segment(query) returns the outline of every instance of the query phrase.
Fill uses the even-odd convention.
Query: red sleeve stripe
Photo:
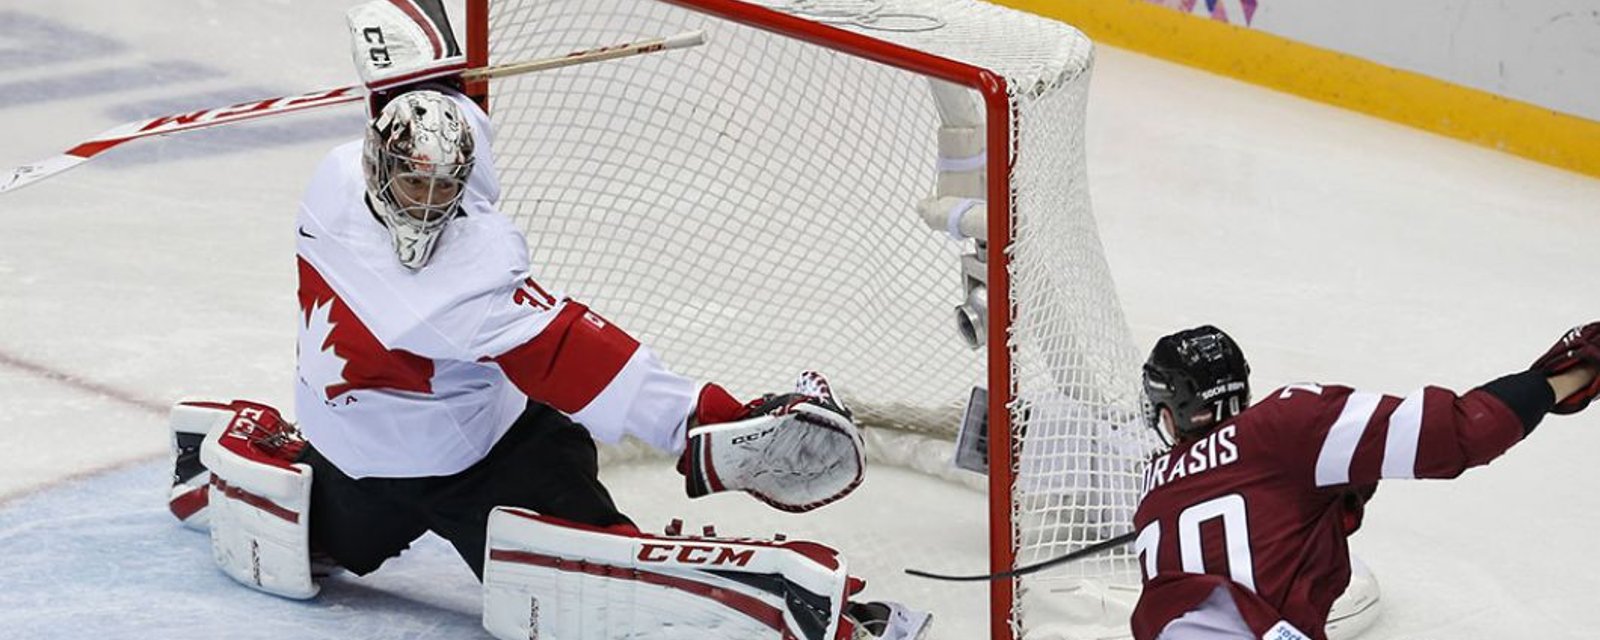
[[[1316,486],[1322,487],[1349,483],[1351,464],[1357,447],[1382,398],[1379,394],[1364,392],[1353,392],[1346,399],[1343,409],[1326,436],[1317,460],[1315,474]]]
[[[639,346],[638,342],[615,325],[591,312],[583,304],[568,302],[546,328],[527,342],[493,359],[520,390],[529,397],[570,415],[583,410],[618,376]]]
[[[1404,399],[1389,419],[1381,472],[1381,477],[1389,479],[1414,479],[1424,406],[1425,389],[1418,389]]]

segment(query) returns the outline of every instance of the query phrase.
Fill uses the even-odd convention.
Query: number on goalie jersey
[[[1329,610],[1352,579],[1346,538],[1361,525],[1364,505],[1382,479],[1454,478],[1470,467],[1487,464],[1525,437],[1561,395],[1594,379],[1593,361],[1558,381],[1547,366],[1507,376],[1461,395],[1434,386],[1420,389],[1402,398],[1313,383],[1277,389],[1249,409],[1248,367],[1238,346],[1222,331],[1206,326],[1161,338],[1144,368],[1147,421],[1177,441],[1175,448],[1153,459],[1145,474],[1145,492],[1135,516],[1136,543],[1146,583],[1132,621],[1135,638],[1170,640],[1230,638],[1324,638]]]

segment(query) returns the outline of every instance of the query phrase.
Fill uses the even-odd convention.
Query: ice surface
[[[75,172],[0,199],[0,596],[0,637],[316,637],[395,638],[478,637],[476,586],[445,545],[430,539],[367,580],[337,579],[314,603],[295,603],[236,588],[210,566],[204,536],[178,529],[163,510],[164,407],[180,397],[248,397],[288,407],[294,351],[293,208],[320,154],[360,130],[356,109],[130,145]],[[1251,357],[1260,391],[1296,380],[1339,382],[1399,394],[1430,382],[1463,389],[1525,365],[1568,326],[1600,316],[1592,274],[1600,273],[1600,181],[1103,47],[1092,91],[1089,129],[1091,186],[1109,260],[1138,340],[1206,321],[1230,329]],[[1600,419],[1592,414],[1550,419],[1524,446],[1458,481],[1385,484],[1353,545],[1382,581],[1386,611],[1367,639],[1590,638],[1600,625],[1600,567],[1591,542],[1600,517],[1600,468],[1585,461],[1600,439]],[[139,115],[257,95],[280,95],[352,82],[341,13],[351,2],[175,0],[10,0],[0,11],[0,168],[37,160]],[[671,471],[646,466],[607,471],[617,500],[649,527],[672,515],[712,518],[731,533],[782,530],[829,539],[854,556],[914,539],[933,550],[932,570],[971,571],[981,556],[982,497],[887,474],[824,519],[791,519],[737,500],[679,502]],[[939,638],[973,638],[983,629],[981,596],[940,606]],[[874,576],[873,593],[917,602],[917,583]],[[896,513],[910,503],[932,503],[914,519]]]
[[[446,541],[429,535],[381,571],[360,579],[347,574],[322,581],[322,592],[313,601],[297,601],[246,590],[215,568],[206,534],[176,527],[160,495],[169,475],[162,462],[110,473],[42,492],[9,505],[0,518],[0,627],[9,638],[156,638],[211,640],[222,638],[483,638],[479,620],[480,586]]]

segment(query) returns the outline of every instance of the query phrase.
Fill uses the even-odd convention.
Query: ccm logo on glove
[[[773,428],[764,430],[756,433],[734,437],[729,444],[736,445],[743,444],[755,441],[765,437],[773,433],[777,429]]]

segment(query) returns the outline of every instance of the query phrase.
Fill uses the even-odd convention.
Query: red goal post
[[[1032,548],[1032,560],[1084,545],[1125,530],[1136,497],[1134,461],[1142,452],[1114,456],[1114,462],[1041,462],[1053,475],[1070,474],[1072,486],[1111,491],[1115,496],[1094,498],[1071,508],[1093,514],[1086,519],[1077,511],[1037,527],[1048,532],[1025,531],[1018,514],[1038,519],[1019,495],[1019,457],[1042,446],[1024,444],[1030,426],[1018,421],[1048,422],[1039,415],[1070,412],[1073,416],[1056,421],[1082,432],[1080,413],[1092,413],[1103,425],[1094,427],[1125,440],[1123,450],[1134,450],[1149,444],[1131,427],[1137,362],[1089,219],[1071,221],[1074,234],[1086,229],[1090,237],[1078,239],[1061,251],[1076,251],[1075,260],[1098,263],[1082,267],[1055,268],[1062,276],[1085,280],[1072,286],[1095,290],[1087,316],[1109,328],[1052,334],[1037,327],[1057,320],[1034,320],[1025,328],[1017,327],[1015,313],[1062,313],[1059,308],[1081,302],[1079,296],[1063,294],[1064,301],[1040,301],[1038,296],[1055,294],[1056,283],[1036,284],[1026,295],[1035,297],[1021,301],[1013,288],[1013,274],[1038,279],[1030,271],[1036,264],[1018,265],[1017,202],[1036,203],[1020,190],[1012,172],[1026,153],[1039,153],[1025,147],[1033,140],[1014,126],[1014,118],[1028,109],[1019,104],[1031,95],[1055,91],[1084,91],[1090,67],[1087,40],[1066,26],[967,0],[807,0],[750,2],[735,0],[631,0],[636,5],[673,5],[728,23],[751,28],[927,78],[933,78],[969,89],[978,97],[984,120],[984,163],[988,177],[981,199],[987,206],[985,256],[988,312],[981,379],[989,391],[988,418],[991,434],[1006,434],[988,440],[990,571],[1007,571],[1024,561],[1018,554]],[[1032,38],[1041,33],[1082,40],[1061,45],[1083,48],[1082,68],[1046,69],[1038,76],[1024,79],[1030,86],[1016,86],[1018,74],[1007,75],[984,65],[941,54],[937,45],[923,48],[898,36],[898,32],[874,29],[868,22],[904,16],[929,17],[975,38],[985,31],[957,21],[1002,16],[1008,25],[1027,24]],[[495,31],[499,15],[530,5],[561,5],[541,24],[553,24],[547,35],[558,39],[566,21],[605,20],[614,7],[596,8],[593,18],[573,18],[582,2],[467,0],[468,66],[477,67],[511,61],[497,58],[496,38],[507,37]],[[1068,110],[1077,121],[1065,139],[1074,139],[1077,147],[1051,151],[1071,157],[1056,163],[1068,168],[1040,179],[1072,182],[1070,189],[1041,184],[1040,188],[1065,189],[1060,206],[1076,216],[1088,218],[1083,162],[1081,95]],[[1025,630],[1016,581],[992,582],[990,597],[990,636],[995,639],[1020,637]],[[477,83],[468,90],[495,115],[498,135],[504,137],[534,124],[502,122],[500,84]],[[1050,410],[1051,399],[1020,397],[1017,375],[1019,351],[1024,351],[1031,384],[1055,387],[1054,394],[1071,397]],[[1078,458],[1093,458],[1099,454],[1078,444],[1079,434],[1042,447]],[[1126,584],[1129,563],[1125,554],[1110,560],[1111,581]],[[539,33],[541,19],[517,17],[518,38]],[[541,220],[540,205],[531,206],[526,213],[510,212],[517,219]],[[1072,348],[1103,338],[1105,343],[1086,355]],[[713,27],[706,49],[728,46]],[[578,117],[573,120],[601,128],[618,126],[615,122],[596,123],[594,118]],[[1095,373],[1057,372],[1052,367],[1064,368],[1071,367],[1099,369]],[[953,259],[946,265],[951,283],[957,282],[958,263]],[[774,74],[806,73],[776,65],[764,71]],[[647,344],[671,343],[671,337],[647,335]],[[636,317],[617,317],[624,326],[637,327]],[[1036,209],[1025,213],[1030,222],[1047,213]],[[1093,397],[1093,409],[1078,410],[1085,397]],[[1048,498],[1032,497],[1041,504],[1062,500],[1053,494]],[[1058,479],[1029,481],[1032,486],[1063,482]],[[1055,531],[1068,528],[1077,531],[1061,540]],[[624,91],[637,80],[618,81],[617,90]],[[577,295],[589,294],[583,287],[565,283]],[[840,388],[849,388],[852,379],[835,379]],[[951,401],[945,398],[938,409],[946,415]],[[504,107],[523,109],[522,103],[507,100]],[[636,33],[634,37],[660,36],[673,30],[658,33]],[[571,86],[587,85],[588,80],[574,77]],[[871,403],[871,398],[851,397],[852,403]],[[1054,427],[1034,424],[1036,435]],[[949,427],[939,427],[941,436],[954,435]],[[632,64],[694,64],[644,61]],[[683,92],[704,90],[686,83]],[[959,294],[946,300],[951,305],[961,301]],[[611,304],[597,305],[611,315]],[[838,376],[824,363],[819,369]],[[1004,32],[989,31],[988,37],[999,37]],[[565,169],[545,169],[553,173],[568,173]],[[1036,338],[1043,344],[1022,344]],[[946,337],[955,340],[953,326]],[[534,263],[542,266],[537,250]],[[639,118],[651,117],[636,109]],[[680,362],[669,353],[668,362]],[[892,330],[881,335],[898,336]]]

